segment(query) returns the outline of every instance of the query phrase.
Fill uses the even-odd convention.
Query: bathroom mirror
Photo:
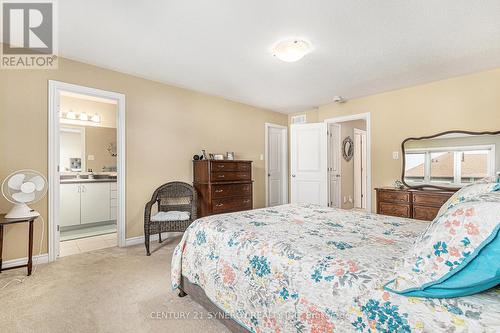
[[[489,132],[448,131],[431,136],[415,138],[409,138],[403,141],[402,146],[403,157],[402,180],[406,186],[417,189],[430,188],[448,190],[454,190],[487,177],[495,178],[500,169],[500,131]]]
[[[85,172],[91,168],[93,172],[116,171],[116,141],[117,135],[116,128],[85,126],[73,126],[65,125],[60,127],[60,168],[61,172]]]

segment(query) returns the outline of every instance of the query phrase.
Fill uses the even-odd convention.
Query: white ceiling
[[[304,110],[331,102],[334,95],[341,95],[349,99],[500,66],[500,0],[377,0],[198,0],[136,1],[114,0],[59,0],[59,51],[62,56],[131,74],[286,113]],[[299,36],[307,39],[314,45],[314,51],[298,63],[285,63],[271,56],[269,49],[275,41],[291,36]]]

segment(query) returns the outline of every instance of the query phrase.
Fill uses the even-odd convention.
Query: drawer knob
[[[245,203],[249,203],[251,201],[247,199],[247,200],[242,201]]]
[[[225,178],[225,175],[218,175],[218,178]]]
[[[224,205],[221,203],[217,204],[216,203],[216,207],[221,207]]]
[[[215,190],[215,193],[221,193],[224,191],[221,189],[217,190]]]
[[[226,166],[222,165],[218,165],[218,168],[224,168]]]

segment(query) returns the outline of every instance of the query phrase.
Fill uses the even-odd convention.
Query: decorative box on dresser
[[[194,186],[198,192],[198,217],[206,216],[216,214],[233,212],[245,210],[251,210],[253,207],[253,200],[252,161],[234,160],[199,160],[193,162]]]
[[[421,220],[432,221],[436,216],[440,208],[454,193],[453,191],[422,190],[406,189],[382,188],[376,188],[377,198],[377,213],[379,214],[416,219]]]

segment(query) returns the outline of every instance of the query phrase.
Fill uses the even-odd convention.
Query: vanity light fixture
[[[272,54],[279,59],[286,62],[295,62],[301,59],[306,55],[312,51],[312,47],[311,43],[306,40],[298,38],[285,39],[287,40],[278,41],[272,48]]]
[[[91,116],[87,113],[85,112],[77,113],[72,110],[69,110],[69,111],[60,115],[60,118],[70,120],[82,121],[96,123],[100,123],[101,121],[101,116],[97,113]]]
[[[93,115],[91,119],[92,122],[99,123],[101,122],[101,118],[99,114],[97,114],[97,113]]]
[[[66,113],[66,118],[69,119],[74,120],[76,119],[76,115],[71,109],[70,111]]]
[[[80,113],[79,118],[79,119],[83,121],[87,121],[89,120],[88,117],[87,113],[84,112]]]

